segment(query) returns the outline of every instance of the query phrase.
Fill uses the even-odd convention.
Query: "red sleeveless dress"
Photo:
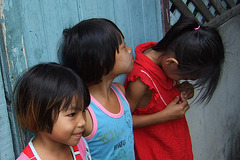
[[[192,147],[191,140],[187,123],[185,116],[183,118],[145,127],[134,129],[134,133],[135,149],[136,159],[145,160],[193,160]],[[175,84],[173,80],[168,78],[161,69],[146,56],[142,52],[147,49],[156,44],[155,42],[149,42],[137,46],[136,51],[136,58],[134,62],[132,72],[128,74],[126,78],[125,86],[126,88],[129,81],[134,81],[138,78],[140,78],[142,82],[149,86],[149,88],[152,92],[152,98],[149,104],[144,108],[138,108],[134,111],[133,115],[145,115],[155,113],[160,111],[164,109],[176,96],[180,96],[180,93]]]

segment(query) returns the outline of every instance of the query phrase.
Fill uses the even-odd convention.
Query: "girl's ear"
[[[171,57],[170,57],[166,59],[166,64],[170,65],[174,64],[172,65],[178,65],[179,63],[178,62],[175,58]]]

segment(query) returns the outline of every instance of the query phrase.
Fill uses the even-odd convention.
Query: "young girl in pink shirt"
[[[85,140],[82,136],[85,126],[86,114],[85,116],[87,106],[89,105],[90,99],[89,93],[85,85],[79,77],[71,70],[55,63],[47,63],[43,64],[38,64],[27,71],[19,80],[16,87],[15,94],[16,115],[20,126],[37,134],[30,141],[26,147],[21,153],[17,160],[90,160],[91,158],[87,144]]]

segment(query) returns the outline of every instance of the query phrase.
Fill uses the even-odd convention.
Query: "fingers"
[[[172,102],[167,105],[167,107],[161,112],[166,112],[164,113],[170,117],[167,119],[172,120],[177,119],[185,116],[186,111],[190,108],[190,107],[187,100],[183,98],[180,102],[180,98],[178,95]]]
[[[190,107],[191,106],[187,103],[184,107],[183,111],[184,110],[185,113]]]
[[[181,106],[182,105],[184,113],[185,112],[190,108],[190,105],[189,105],[187,100],[184,98],[182,100]]]
[[[171,103],[177,104],[179,102],[180,98],[178,95]]]
[[[184,113],[185,115],[185,113],[190,107],[186,98],[182,98],[181,102],[180,99],[180,97],[178,96],[169,104],[176,105],[177,104],[181,109]]]
[[[182,100],[178,102],[179,107],[181,108],[181,112],[183,112],[182,115],[184,116],[186,111],[191,107],[189,105],[187,99],[183,98],[182,98]],[[176,98],[175,97],[175,99],[176,99]]]

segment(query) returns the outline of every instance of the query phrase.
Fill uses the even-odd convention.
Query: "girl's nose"
[[[86,119],[84,114],[86,113],[82,113],[81,117],[80,115],[78,119],[78,125],[77,123],[78,127],[85,127],[86,123],[86,120],[84,119]]]

